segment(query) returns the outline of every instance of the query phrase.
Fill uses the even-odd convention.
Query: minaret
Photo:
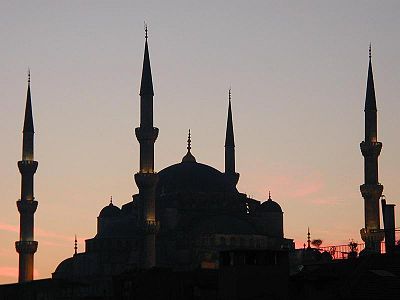
[[[22,160],[18,162],[18,167],[22,177],[21,184],[21,198],[17,201],[17,205],[20,216],[20,234],[19,241],[15,242],[16,250],[19,254],[19,282],[24,282],[33,280],[34,260],[34,254],[37,250],[38,242],[34,240],[34,214],[37,208],[38,203],[34,197],[34,175],[38,166],[38,162],[34,160],[34,129],[32,111],[30,87],[30,71],[28,74],[28,84],[26,104],[24,121],[23,134]]]
[[[156,266],[156,250],[155,239],[158,228],[158,224],[156,220],[155,209],[155,190],[158,179],[158,174],[154,172],[154,144],[157,138],[159,130],[153,126],[153,98],[154,94],[152,80],[148,46],[147,25],[145,28],[145,47],[142,74],[140,92],[140,127],[136,128],[135,133],[140,145],[140,168],[139,172],[135,174],[134,178],[139,190],[139,194],[141,205],[141,209],[139,221],[144,230],[144,239],[142,261],[142,267],[147,269]]]
[[[364,141],[360,143],[361,152],[364,157],[364,184],[359,187],[364,201],[365,223],[365,228],[360,230],[361,236],[365,244],[368,251],[380,252],[380,244],[383,239],[384,234],[380,230],[379,200],[383,191],[383,185],[380,184],[378,178],[378,158],[380,154],[382,146],[382,143],[377,141],[377,110],[374,85],[371,57],[371,45],[369,51],[369,63],[367,85],[365,104],[365,137]]]
[[[234,134],[232,117],[231,102],[231,89],[229,89],[229,103],[228,108],[227,125],[226,129],[225,148],[225,173],[234,185],[236,185],[239,179],[239,173],[235,173],[235,151]]]

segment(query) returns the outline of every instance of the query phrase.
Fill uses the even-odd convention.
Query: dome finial
[[[182,162],[196,162],[196,161],[195,157],[191,154],[191,132],[189,128],[187,143],[187,154],[183,157]]]
[[[28,66],[28,86],[30,84],[31,80],[30,68]]]
[[[191,148],[191,133],[190,128],[188,132],[188,136],[187,145],[188,143],[187,148],[188,152],[190,152]]]
[[[371,50],[371,43],[370,41],[369,48],[369,58],[370,60],[372,55],[371,54],[372,51]]]
[[[144,20],[144,24],[145,36],[146,41],[148,38],[148,27],[146,22]]]
[[[311,244],[310,234],[310,230],[308,226],[307,239],[307,241],[308,247],[306,248],[310,249],[311,248],[310,244]]]
[[[76,256],[78,248],[77,243],[77,237],[75,233],[74,249],[74,253]]]
[[[229,103],[231,100],[231,87],[229,87]]]
[[[269,190],[269,196],[268,200],[272,200],[271,197],[271,192]]]
[[[113,203],[113,198],[111,194],[110,199],[110,205],[114,204]]]

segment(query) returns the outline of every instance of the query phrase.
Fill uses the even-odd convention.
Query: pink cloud
[[[74,240],[74,236],[67,236],[59,234],[58,233],[40,229],[41,228],[36,228],[35,231],[36,236],[40,237],[56,239],[70,242]],[[18,233],[19,231],[19,226],[12,225],[3,223],[0,222],[0,230],[10,232],[14,232]]]
[[[40,229],[41,228],[36,228],[35,231],[35,235],[38,239],[40,244],[43,245],[57,247],[62,247],[66,245],[67,244],[72,244],[74,240],[74,236],[68,236],[56,233],[56,232],[49,231]],[[17,226],[4,223],[0,223],[0,231],[4,231],[8,232],[17,233],[19,232],[19,227]],[[80,240],[79,243],[83,242],[84,241]],[[0,255],[2,255],[1,251]]]
[[[18,277],[18,268],[16,267],[4,267],[0,266],[0,277],[13,278],[15,278],[16,281]],[[34,276],[35,278],[39,277],[39,273],[37,269],[34,269]]]
[[[304,178],[300,180],[298,184],[294,188],[291,196],[296,197],[300,197],[300,198],[308,196],[313,195],[321,191],[324,185],[321,178],[319,177],[310,177],[308,178]]]
[[[35,231],[38,237],[52,238],[69,242],[74,241],[74,237],[72,236],[67,236],[59,234],[58,233],[45,230],[38,228]]]
[[[17,232],[18,234],[19,230],[19,227],[17,226],[1,223],[0,224],[0,230],[10,232]]]
[[[320,198],[312,199],[311,202],[312,204],[319,205],[333,205],[345,203],[345,201],[336,197],[323,197],[325,198]]]
[[[269,177],[265,178],[261,178],[264,182],[261,184],[257,184],[258,188],[263,185],[267,187],[263,191],[259,190],[258,193],[265,195],[267,195],[269,189],[270,190],[274,199],[274,195],[278,195],[278,198],[283,198],[287,199],[293,198],[309,202],[319,194],[324,188],[325,184],[320,174],[316,173],[312,173],[314,174],[302,175],[293,174],[287,175],[273,175]]]

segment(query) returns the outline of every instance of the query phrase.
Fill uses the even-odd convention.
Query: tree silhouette
[[[317,248],[319,248],[323,241],[320,239],[315,239],[311,241],[311,244]]]

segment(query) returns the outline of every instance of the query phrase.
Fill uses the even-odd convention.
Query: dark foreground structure
[[[0,300],[11,299],[22,299],[26,300],[47,299],[63,300],[70,299],[153,299],[157,300],[168,299],[174,300],[209,299],[288,299],[289,268],[288,251],[256,250],[233,250],[221,252],[219,264],[219,269],[205,269],[199,268],[188,271],[177,271],[170,268],[161,268],[155,267],[147,270],[141,269],[127,271],[111,278],[111,287],[104,287],[87,282],[62,279],[46,279],[17,284],[0,285]]]
[[[93,285],[80,282],[57,279],[46,279],[16,284],[0,285],[0,299],[22,299],[26,300],[47,299],[61,300],[72,299],[118,299],[193,300],[199,300],[218,299],[222,300],[279,299],[310,299],[363,300],[367,299],[382,300],[394,300],[400,297],[400,254],[375,254],[358,258],[303,265],[303,270],[289,277],[289,265],[287,252],[237,250],[221,252],[220,269],[198,269],[190,271],[176,271],[166,268],[154,268],[146,270],[133,270],[125,272],[112,278],[112,294],[105,290],[99,290],[94,297]]]
[[[367,299],[382,300],[400,299],[400,254],[372,254],[354,259],[336,260],[329,263],[319,264],[312,264],[304,266],[301,272],[291,277],[290,286],[290,299],[324,299],[363,300]]]

